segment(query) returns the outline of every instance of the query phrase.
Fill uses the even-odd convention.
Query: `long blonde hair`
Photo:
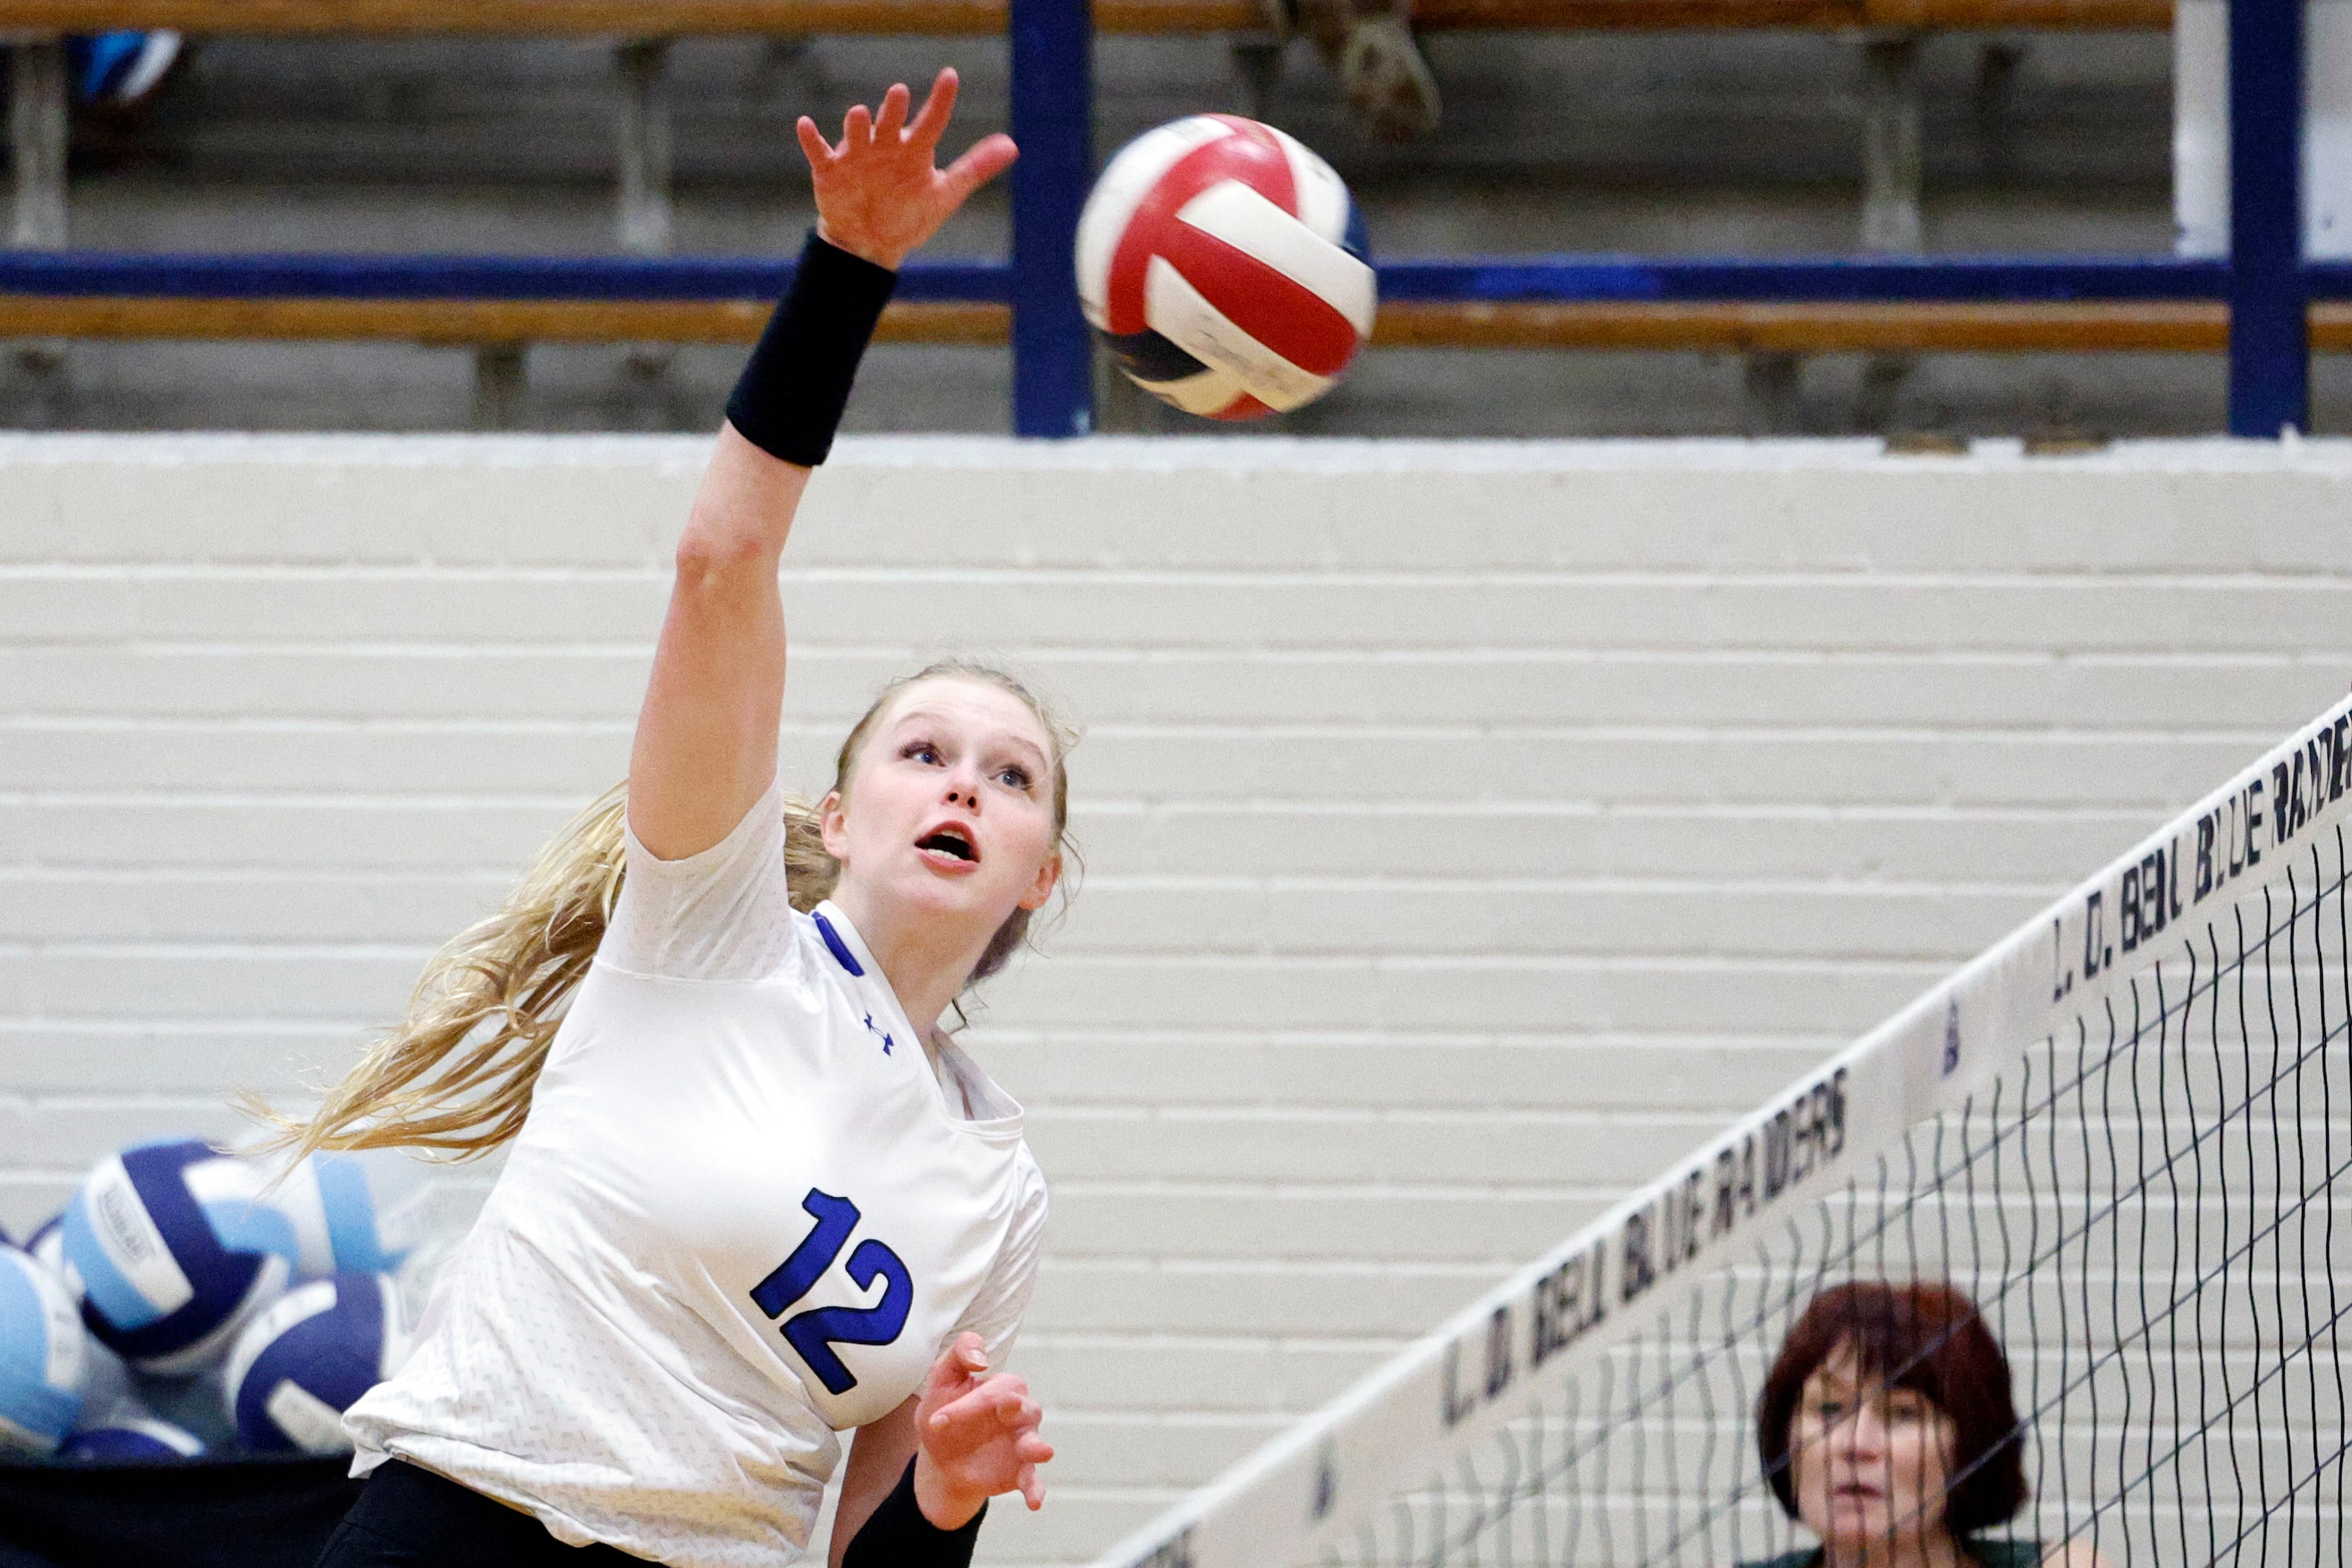
[[[498,911],[453,938],[429,962],[413,992],[404,1021],[371,1047],[308,1119],[287,1117],[248,1097],[247,1111],[278,1131],[272,1143],[299,1157],[314,1151],[408,1147],[461,1160],[486,1155],[516,1135],[523,1124],[539,1074],[569,1003],[601,943],[625,879],[625,783],[604,793],[545,846]],[[1052,761],[1053,854],[1076,857],[1067,838],[1066,754],[1077,735],[1025,684],[995,667],[959,658],[937,662],[887,685],[846,736],[836,759],[833,789],[846,794],[858,753],[893,699],[922,680],[949,676],[992,684],[1023,701],[1047,733]],[[805,913],[833,892],[840,868],[823,845],[818,806],[802,796],[784,796],[786,877],[793,906]],[[1018,909],[992,937],[967,984],[1000,971],[1028,936],[1033,911]]]

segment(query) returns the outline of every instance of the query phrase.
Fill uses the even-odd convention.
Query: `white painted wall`
[[[2084,458],[1885,458],[1862,444],[1473,445],[849,440],[814,487],[787,563],[793,658],[787,776],[821,786],[837,739],[883,678],[947,648],[997,654],[1043,680],[1090,731],[1072,766],[1087,883],[1047,955],[999,984],[973,1042],[1032,1110],[1033,1141],[1055,1186],[1053,1250],[1021,1353],[1062,1447],[1045,1515],[997,1510],[983,1552],[998,1563],[1080,1557],[1278,1428],[2094,868],[2352,682],[2352,447],[2145,445]],[[333,1068],[396,1009],[428,949],[487,904],[546,832],[618,774],[701,444],[672,439],[99,438],[0,437],[0,1223],[19,1231],[55,1209],[89,1161],[136,1134],[229,1131],[226,1095]]]

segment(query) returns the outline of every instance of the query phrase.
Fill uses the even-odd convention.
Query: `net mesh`
[[[1850,1085],[1841,1072],[1804,1086],[1749,1139],[1731,1141],[1496,1298],[1486,1335],[1473,1316],[1417,1358],[1435,1370],[1444,1422],[1396,1437],[1377,1498],[1349,1492],[1360,1450],[1415,1409],[1412,1367],[1303,1428],[1282,1452],[1120,1553],[1120,1560],[1214,1568],[1225,1561],[1360,1565],[1733,1565],[1811,1551],[1817,1538],[1785,1510],[1758,1445],[1757,1405],[1783,1340],[1820,1291],[1848,1281],[1949,1283],[1973,1300],[2010,1364],[2026,1501],[1984,1535],[1986,1562],[2035,1563],[2070,1541],[2076,1564],[2344,1564],[2347,1405],[2340,1359],[2352,1310],[2352,1222],[2338,1231],[2330,1197],[2352,1172],[2352,913],[2346,910],[2352,844],[2316,804],[2349,794],[2342,719],[2313,752],[2309,826],[2218,898],[2179,899],[2181,878],[2213,878],[2259,825],[2219,808],[2185,817],[2162,852],[2081,902],[2086,931],[2051,921],[2045,972],[2002,980],[2040,985],[2034,1032],[1998,1042],[1997,1065],[1935,1114],[1865,1148],[1844,1149]],[[1829,1173],[1724,1247],[1700,1245],[1767,1185],[1797,1189],[1809,1160]],[[1886,1498],[1885,1547],[1958,1494],[1947,1491],[1893,1519],[1905,1494]],[[1311,1474],[1311,1500],[1285,1520],[1284,1466]],[[2116,965],[2115,914],[2126,903],[2135,956]],[[1221,1510],[1250,1525],[1244,1549],[1220,1544]],[[2302,826],[2302,753],[2294,751],[2294,802]]]
[[[2030,1500],[1992,1539],[2089,1544],[2115,1564],[2343,1563],[2347,1401],[2339,1358],[2352,1301],[2336,1274],[2352,1263],[2352,1225],[2338,1237],[2329,1194],[2352,1171],[2352,1076],[2347,1076],[2347,843],[2336,828],[2279,885],[2222,914],[2067,1032],[2049,1036],[1987,1089],[1924,1124],[1758,1244],[1752,1258],[1694,1282],[1648,1324],[1535,1397],[1525,1415],[1457,1458],[1450,1472],[1377,1510],[1326,1560],[1370,1564],[1720,1564],[1761,1560],[1811,1545],[1774,1496],[1759,1451],[1753,1412],[1770,1363],[1797,1316],[1822,1289],[1846,1279],[1949,1281],[1973,1299],[2010,1359]]]

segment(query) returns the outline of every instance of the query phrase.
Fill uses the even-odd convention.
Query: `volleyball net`
[[[1789,1328],[1821,1290],[1844,1282],[1948,1282],[1972,1298],[2011,1365],[2027,1501],[1986,1539],[2092,1544],[2112,1564],[2344,1564],[2347,1403],[2341,1347],[2352,1338],[2352,1215],[2336,1226],[2331,1195],[2352,1173],[2352,920],[2345,892],[2352,869],[2352,703],[2330,711],[1868,1036],[1102,1559],[1099,1568],[1602,1564],[1727,1568],[1811,1546],[1777,1498],[1756,1440],[1757,1400]]]

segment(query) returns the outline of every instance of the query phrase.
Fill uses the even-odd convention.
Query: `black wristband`
[[[726,418],[745,438],[777,458],[809,468],[822,463],[829,452],[864,351],[896,286],[897,273],[828,244],[812,231],[805,241],[790,288],[767,325],[727,403]]]
[[[967,1568],[987,1506],[985,1502],[972,1519],[954,1531],[942,1531],[923,1516],[915,1494],[915,1461],[911,1458],[899,1482],[863,1524],[844,1552],[843,1568]]]

